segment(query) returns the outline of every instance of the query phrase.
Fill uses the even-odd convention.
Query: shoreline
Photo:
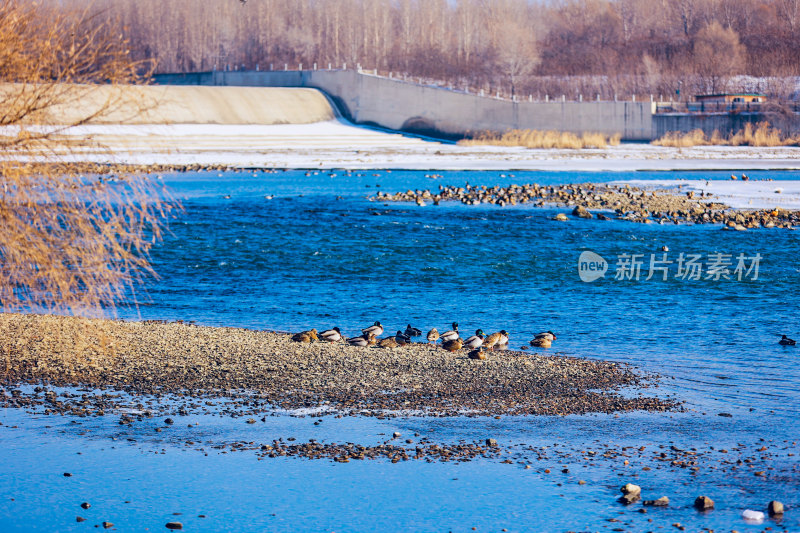
[[[103,390],[114,389],[138,397],[158,398],[172,394],[201,398],[232,398],[238,416],[263,413],[267,410],[325,408],[324,414],[355,414],[371,416],[454,416],[557,415],[635,411],[671,411],[679,408],[679,403],[670,399],[619,393],[624,389],[639,389],[654,384],[656,375],[643,376],[622,363],[510,351],[493,352],[485,361],[468,359],[466,349],[452,354],[439,347],[417,344],[395,349],[365,348],[319,342],[308,344],[290,342],[290,335],[264,331],[196,326],[178,322],[129,322],[44,315],[0,314],[0,362],[3,387],[13,390],[10,397],[3,392],[3,405],[18,406],[15,397],[25,404],[22,392],[13,393],[18,384],[85,387]],[[114,407],[104,395],[90,395],[81,402],[61,402],[64,410],[86,416]]]

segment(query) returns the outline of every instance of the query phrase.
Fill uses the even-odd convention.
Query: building
[[[762,103],[766,101],[766,96],[762,94],[748,93],[725,93],[723,94],[714,94],[698,95],[694,96],[695,102],[702,103],[738,104],[753,103]]]

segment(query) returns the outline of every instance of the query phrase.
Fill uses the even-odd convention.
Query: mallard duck
[[[428,340],[430,344],[435,344],[436,342],[440,337],[440,336],[437,329],[433,328],[428,332],[427,336],[427,340]]]
[[[535,347],[546,348],[551,348],[552,342],[549,338],[545,337],[538,337],[538,336],[530,341],[530,345]]]
[[[381,348],[395,348],[399,346],[399,345],[394,337],[387,337],[378,341],[377,346]]]
[[[309,343],[313,341],[318,341],[317,333],[317,329],[311,329],[306,331],[300,332],[293,335],[291,339],[296,342],[300,342]]]
[[[495,332],[485,337],[483,341],[482,346],[488,349],[494,350],[495,345],[497,344],[501,337],[501,332]]]
[[[420,329],[416,328],[413,327],[409,324],[404,332],[406,336],[411,337],[418,337],[422,335],[422,331]]]
[[[378,336],[382,335],[384,331],[383,327],[379,321],[376,321],[373,325],[367,328],[362,329],[362,333],[366,336],[366,335],[371,334]]]
[[[318,335],[324,340],[330,342],[335,342],[340,341],[343,337],[338,326],[333,328],[322,332]]]
[[[547,332],[542,332],[535,335],[533,339],[539,339],[541,338],[549,340],[551,342],[555,340],[556,340],[557,336],[551,331],[545,331]]]
[[[348,344],[352,346],[365,347],[376,344],[375,335],[370,333],[371,334],[365,334],[361,336],[355,337],[348,339]]]
[[[410,341],[410,337],[400,330],[398,330],[393,338],[397,344],[402,346],[403,345],[408,344]]]
[[[453,329],[445,332],[441,334],[439,338],[444,342],[445,342],[459,338],[458,327],[458,323],[454,322],[453,321],[452,326]]]
[[[446,350],[450,352],[454,352],[460,350],[463,346],[463,342],[461,338],[457,338],[452,340],[446,341],[441,346]]]
[[[478,329],[474,335],[465,340],[463,344],[465,348],[474,349],[479,348],[483,343],[485,336],[482,330]]]
[[[469,359],[484,360],[488,358],[486,350],[483,346],[481,346],[469,352],[468,355]]]
[[[796,345],[796,341],[787,337],[786,335],[782,335],[782,337],[780,341],[779,342],[780,345],[787,346],[794,346]]]

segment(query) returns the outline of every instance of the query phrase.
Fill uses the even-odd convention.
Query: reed
[[[699,146],[740,146],[763,147],[800,146],[800,136],[785,135],[782,131],[776,128],[772,128],[768,122],[761,122],[755,125],[749,123],[741,130],[724,138],[717,130],[708,138],[703,131],[698,129],[687,133],[669,132],[660,138],[652,142],[653,145],[679,148]]]
[[[610,145],[615,146],[620,143],[621,135],[617,134],[609,136],[601,133],[585,132],[580,135],[568,132],[548,131],[525,129],[527,130],[515,129],[503,133],[489,132],[484,132],[458,142],[461,146],[474,146],[485,145],[549,149],[570,149],[605,148]]]

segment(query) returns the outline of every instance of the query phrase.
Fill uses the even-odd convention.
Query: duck
[[[420,329],[412,327],[409,323],[405,331],[405,335],[409,337],[418,337],[422,335],[422,331]]]
[[[534,347],[546,348],[550,348],[552,345],[552,340],[546,337],[536,337],[530,341],[530,345]]]
[[[401,346],[407,344],[411,341],[410,337],[402,331],[398,330],[394,338],[396,343]]]
[[[534,338],[535,339],[543,338],[548,340],[552,342],[552,341],[556,340],[557,337],[553,332],[548,330],[549,331],[542,332],[535,335]]]
[[[488,358],[486,349],[482,346],[469,352],[468,355],[469,359],[484,360]]]
[[[333,328],[322,332],[318,335],[324,340],[330,342],[335,342],[340,341],[343,337],[338,326]]]
[[[430,344],[435,344],[440,337],[440,336],[437,329],[436,328],[432,328],[427,334],[427,340],[428,340]]]
[[[300,332],[293,335],[291,339],[296,342],[310,343],[318,340],[317,333],[317,329],[312,329],[306,331]]]
[[[439,338],[444,342],[445,342],[459,338],[458,327],[458,323],[453,321],[452,326],[453,329],[445,332],[441,334]]]
[[[366,336],[366,335],[371,334],[378,336],[382,335],[384,331],[383,327],[379,321],[375,321],[373,325],[367,328],[362,329],[362,333]]]
[[[352,346],[365,347],[376,344],[375,335],[371,333],[360,336],[348,339],[348,344]]]
[[[796,341],[787,337],[786,335],[782,335],[782,337],[780,341],[779,342],[780,345],[787,346],[794,346],[796,345]]]
[[[450,352],[454,352],[460,350],[463,346],[463,342],[461,338],[457,338],[450,340],[446,341],[441,345],[444,349]]]
[[[377,342],[377,346],[380,348],[384,348],[389,349],[398,347],[399,345],[394,337],[386,337]]]
[[[509,340],[508,334],[505,330],[501,330],[486,337],[483,342],[483,346],[490,349],[494,351],[496,347],[507,345]]]
[[[485,336],[482,330],[478,329],[475,334],[464,341],[463,345],[467,348],[472,349],[476,349],[480,347],[483,343]]]

